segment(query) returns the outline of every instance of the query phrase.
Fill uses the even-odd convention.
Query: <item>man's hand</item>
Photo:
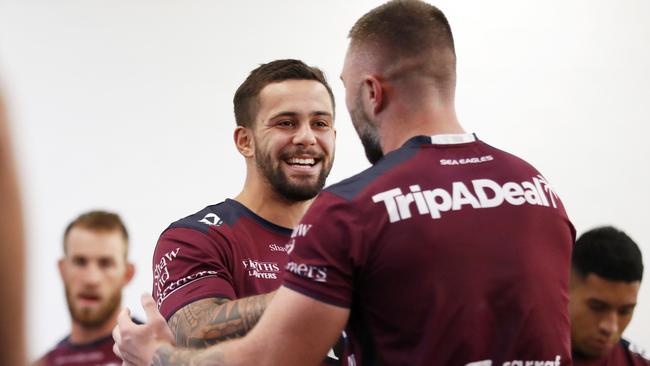
[[[113,349],[114,353],[124,361],[124,365],[147,366],[151,365],[154,352],[162,345],[173,345],[174,339],[170,330],[165,320],[159,312],[154,300],[150,295],[146,294],[141,296],[141,302],[146,314],[147,320],[146,324],[140,325],[135,324],[131,319],[129,310],[125,309],[119,314],[117,326],[113,329],[113,336],[115,343]]]

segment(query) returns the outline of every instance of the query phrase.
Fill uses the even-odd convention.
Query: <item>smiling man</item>
[[[646,359],[638,348],[622,338],[622,334],[632,318],[643,274],[643,266],[641,253],[635,242],[623,232],[613,227],[609,226],[593,229],[583,234],[576,242],[572,258],[572,274],[570,284],[570,301],[571,335],[574,365],[585,366],[650,365],[650,360]]]
[[[243,189],[237,197],[206,208],[172,224],[162,233],[155,250],[153,295],[162,314],[168,322],[177,344],[189,347],[200,348],[231,338],[240,337],[253,327],[280,285],[287,260],[286,244],[290,241],[293,230],[316,195],[321,191],[333,163],[335,138],[334,119],[334,98],[322,72],[297,60],[274,60],[253,70],[234,95],[234,108],[237,125],[233,134],[236,147],[245,160],[247,174]],[[340,345],[334,348],[326,360],[326,364],[341,364]]]
[[[119,311],[121,307],[122,290],[131,280],[134,274],[134,266],[127,261],[128,243],[128,233],[119,215],[103,211],[92,211],[83,214],[69,224],[65,231],[63,241],[64,257],[58,261],[60,274],[64,283],[67,302],[72,320],[71,334],[57,344],[57,346],[36,363],[40,365],[73,366],[96,365],[118,365],[120,361],[112,352],[113,340],[110,335],[112,329],[116,324]]]

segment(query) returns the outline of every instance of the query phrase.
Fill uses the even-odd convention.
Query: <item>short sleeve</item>
[[[159,239],[154,252],[152,267],[153,271],[153,295],[162,314],[167,320],[178,310],[184,306],[200,299],[214,297],[227,298],[231,299],[236,298],[232,283],[231,258],[230,244],[226,238],[215,231],[208,234],[194,229],[178,227],[166,230]]]
[[[351,203],[329,192],[324,192],[319,195],[294,231],[288,247],[289,258],[284,277],[284,286],[320,301],[342,307],[350,307],[352,301],[354,285],[356,275],[363,267],[367,253],[363,246],[362,235],[358,222],[360,219]]]

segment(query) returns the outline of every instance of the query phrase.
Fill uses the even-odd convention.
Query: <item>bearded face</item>
[[[75,295],[72,289],[66,285],[65,289],[68,308],[72,319],[81,325],[86,328],[96,328],[100,327],[108,321],[120,306],[122,296],[121,289],[112,293],[106,298],[102,298],[98,292],[90,289],[83,290]],[[87,301],[96,302],[96,306],[88,306],[81,303],[80,299]]]
[[[361,99],[361,90],[359,90],[350,109],[349,110],[353,125],[359,137],[364,148],[365,154],[369,162],[374,165],[377,162],[384,156],[380,143],[379,133],[377,128],[373,123],[369,115],[363,110]]]
[[[291,147],[283,150],[274,158],[270,151],[263,151],[257,143],[255,149],[257,166],[274,191],[289,201],[305,201],[313,198],[321,191],[325,184],[326,179],[332,167],[332,160],[326,158],[325,154],[314,151],[314,149],[308,149],[300,147]],[[320,166],[316,174],[295,174],[289,175],[282,165],[290,165],[299,168],[303,166],[307,169],[311,169]]]
[[[65,238],[66,256],[58,262],[64,284],[67,303],[73,322],[85,328],[98,328],[110,321],[118,314],[121,301],[123,287],[131,280],[133,273],[133,266],[127,262],[125,253],[126,247],[125,239],[119,231],[96,230],[80,227],[73,227]]]
[[[273,191],[286,200],[296,202],[312,199],[320,192],[331,169],[334,156],[334,146],[335,136],[333,106],[329,93],[322,83],[312,80],[287,80],[266,85],[260,92],[260,105],[257,116],[257,122],[252,133],[255,167],[261,178],[267,182]]]

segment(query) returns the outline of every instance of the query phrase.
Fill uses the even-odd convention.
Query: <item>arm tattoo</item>
[[[243,336],[256,324],[273,296],[274,293],[260,295],[234,300],[230,300],[223,298],[212,298],[199,300],[185,306],[179,310],[169,319],[168,323],[175,336],[176,344],[183,347],[204,348],[216,343],[229,339]]]

